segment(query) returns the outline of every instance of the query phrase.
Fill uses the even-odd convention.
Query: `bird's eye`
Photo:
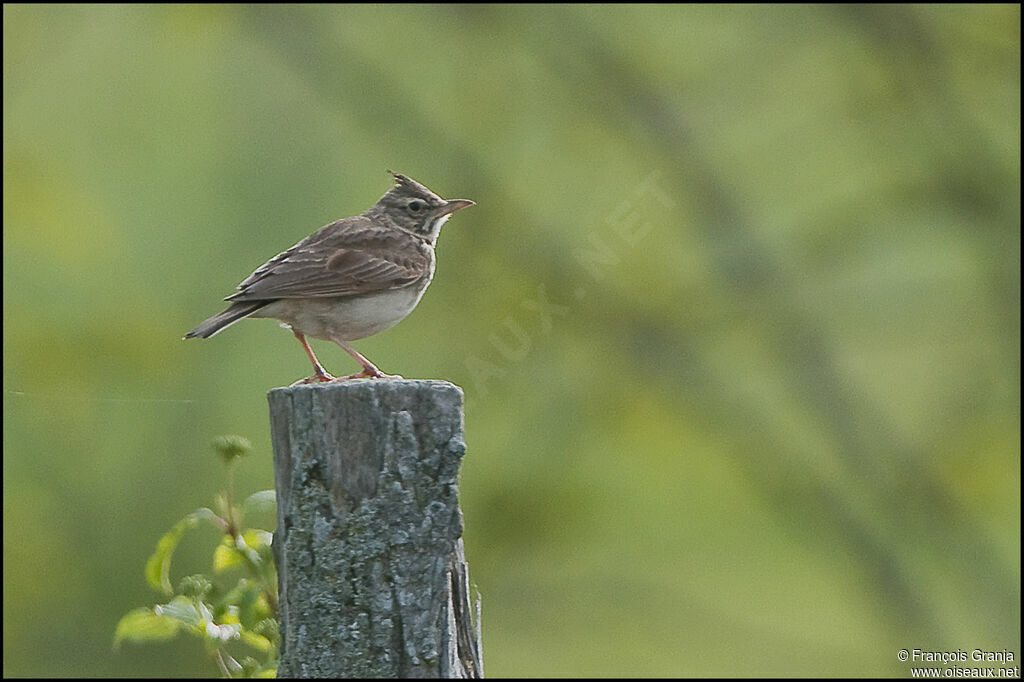
[[[417,213],[425,208],[425,202],[418,200],[412,200],[408,205],[408,209],[413,213]]]

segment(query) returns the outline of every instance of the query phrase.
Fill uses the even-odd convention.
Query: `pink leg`
[[[304,336],[297,331],[293,330],[294,335],[299,340],[312,363],[315,371],[313,376],[307,378],[296,383],[303,384],[317,382],[326,382],[336,379],[332,375],[328,374],[316,357]]]
[[[331,339],[352,356],[363,368],[361,372],[343,377],[339,377],[335,380],[345,380],[357,378],[387,378],[391,377],[402,378],[397,375],[391,375],[382,372],[364,356],[343,341],[336,338]]]

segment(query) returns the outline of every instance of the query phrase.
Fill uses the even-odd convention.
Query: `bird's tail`
[[[271,301],[255,301],[253,302],[238,302],[234,303],[222,312],[206,320],[186,334],[183,338],[209,338],[232,324],[256,311]]]

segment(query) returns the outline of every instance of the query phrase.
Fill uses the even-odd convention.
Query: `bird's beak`
[[[464,208],[475,205],[475,202],[471,200],[459,199],[446,201],[445,203],[438,212],[438,215],[449,215]]]

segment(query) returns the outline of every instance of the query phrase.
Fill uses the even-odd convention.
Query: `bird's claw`
[[[390,379],[404,379],[400,375],[386,374],[375,368],[371,369],[365,367],[361,372],[354,374],[335,378],[334,381],[342,381],[361,378]]]
[[[338,378],[326,373],[318,373],[297,381],[291,384],[291,387],[316,383],[323,383],[336,380]]]

